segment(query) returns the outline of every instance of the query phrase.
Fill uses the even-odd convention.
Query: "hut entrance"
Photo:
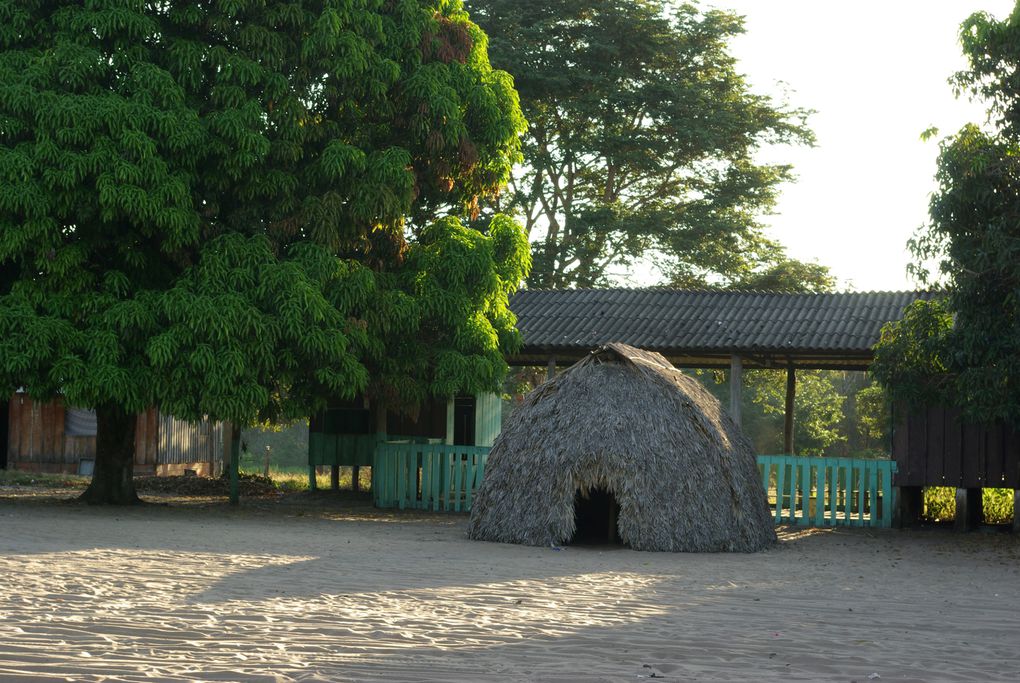
[[[574,509],[576,530],[569,544],[580,545],[619,544],[621,540],[617,531],[617,523],[619,506],[612,492],[601,488],[585,491],[578,489],[575,494]]]

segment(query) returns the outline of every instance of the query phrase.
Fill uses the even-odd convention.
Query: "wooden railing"
[[[776,524],[789,523],[810,526],[858,526],[891,527],[894,504],[894,491],[892,485],[892,476],[896,471],[896,463],[890,460],[809,457],[780,455],[758,456],[759,469]]]
[[[441,444],[381,443],[376,446],[372,471],[372,488],[375,505],[381,508],[406,508],[437,511],[470,511],[473,497],[483,478],[489,448],[474,446],[454,446]]]

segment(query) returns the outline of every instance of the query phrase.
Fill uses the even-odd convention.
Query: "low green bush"
[[[951,520],[955,517],[956,505],[955,494],[957,489],[950,487],[929,487],[924,489],[923,500],[923,518],[932,521],[946,521]],[[983,490],[982,503],[985,522],[991,524],[1007,524],[1013,522],[1013,489],[985,488]]]

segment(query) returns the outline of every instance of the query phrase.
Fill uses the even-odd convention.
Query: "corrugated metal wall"
[[[197,424],[190,423],[162,413],[159,416],[159,442],[156,460],[157,464],[184,464],[205,462],[216,463],[223,461],[223,423],[212,423],[207,419]]]

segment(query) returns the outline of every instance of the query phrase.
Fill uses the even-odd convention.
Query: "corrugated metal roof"
[[[661,288],[642,289],[521,290],[512,297],[510,304],[526,343],[523,353],[586,350],[614,342],[671,354],[722,354],[737,353],[779,355],[819,353],[832,354],[870,355],[884,324],[901,318],[904,308],[915,299],[929,299],[937,295],[931,292],[857,292],[824,294],[678,290]]]

